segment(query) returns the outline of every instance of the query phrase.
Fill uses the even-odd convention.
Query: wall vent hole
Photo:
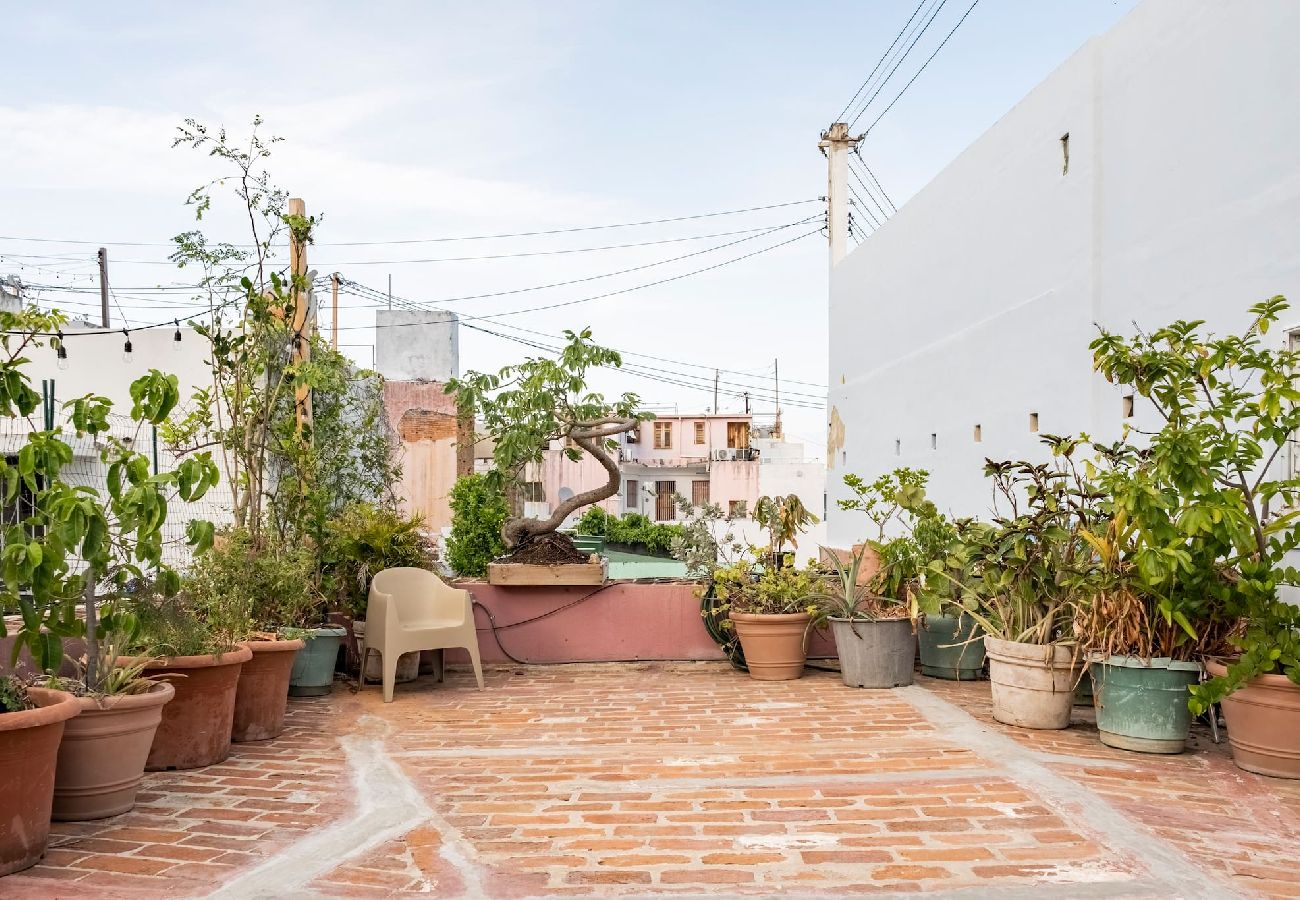
[[[979,424],[975,424],[973,430],[973,439],[975,443],[982,443],[982,426]]]
[[[1029,431],[1032,433],[1038,433],[1039,429],[1039,415],[1036,411],[1029,414]]]

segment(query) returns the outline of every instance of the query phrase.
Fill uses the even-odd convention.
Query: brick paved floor
[[[277,742],[237,746],[228,762],[202,771],[150,775],[136,811],[98,824],[56,825],[46,863],[0,882],[3,898],[375,896],[428,892],[443,897],[591,896],[904,893],[922,890],[965,896],[1193,897],[1300,896],[1300,784],[1256,777],[1233,768],[1226,750],[1197,731],[1190,753],[1159,759],[1109,750],[1098,743],[1085,708],[1066,732],[1026,732],[991,722],[987,685],[921,680],[916,687],[885,692],[847,689],[831,673],[811,672],[798,682],[759,683],[715,663],[500,668],[488,673],[488,692],[478,693],[465,673],[399,687],[396,703],[383,705],[377,688],[356,696],[340,683],[331,699],[291,701],[290,728]]]

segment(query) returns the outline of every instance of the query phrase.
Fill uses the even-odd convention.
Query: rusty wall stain
[[[437,440],[457,437],[457,416],[448,413],[418,408],[410,408],[403,412],[398,424],[398,430],[401,440],[406,443],[429,440]]]
[[[839,413],[837,406],[832,406],[828,423],[827,448],[827,469],[835,469],[836,455],[843,449],[845,442],[845,429],[844,422]]]

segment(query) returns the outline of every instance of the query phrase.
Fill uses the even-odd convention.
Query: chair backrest
[[[434,572],[414,567],[397,567],[382,570],[373,577],[370,590],[372,608],[384,618],[382,611],[385,606],[394,613],[396,622],[406,622],[433,617],[463,621],[466,613],[465,592],[448,587]],[[386,603],[375,603],[378,595],[387,595]],[[376,629],[386,628],[386,621],[375,622]]]

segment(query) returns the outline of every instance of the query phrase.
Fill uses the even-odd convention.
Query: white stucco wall
[[[1122,422],[1121,392],[1092,374],[1088,347],[1097,323],[1124,333],[1181,318],[1206,319],[1216,331],[1240,329],[1249,305],[1280,292],[1300,303],[1300,163],[1300,71],[1292,61],[1300,36],[1300,3],[1286,0],[1217,3],[1147,0],[1115,28],[1084,46],[832,271],[830,300],[828,489],[830,495],[829,540],[840,547],[862,538],[862,517],[836,511],[845,471],[871,477],[902,464],[930,470],[933,499],[953,514],[986,514],[991,496],[981,472],[982,459],[1045,456],[1028,422],[1038,412],[1040,432],[1118,436]],[[1070,171],[1062,173],[1061,135],[1070,134]],[[1137,423],[1153,414],[1138,401]]]

